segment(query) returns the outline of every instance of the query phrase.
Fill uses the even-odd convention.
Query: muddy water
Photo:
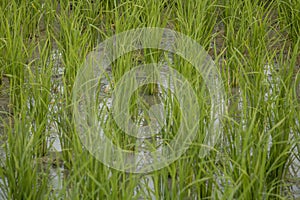
[[[57,132],[58,134],[57,124],[53,123],[48,127],[52,133],[48,139],[48,147],[51,151],[47,156],[43,157],[40,161],[46,164],[51,164],[51,174],[52,186],[54,190],[58,190],[62,188],[62,183],[64,179],[66,172],[60,158],[62,149]],[[1,138],[0,143],[5,141],[4,125],[13,123],[10,117],[12,115],[9,103],[9,83],[7,77],[3,77],[0,92],[0,115],[3,121],[0,125],[0,133]],[[56,110],[60,109],[59,105],[55,99],[63,93],[63,83],[62,85],[63,68],[60,61],[61,57],[61,53],[57,50],[54,50],[51,55],[52,59],[57,61],[54,70],[52,80],[53,86],[52,90],[53,100],[53,107],[50,109],[55,112]],[[295,156],[293,158],[293,163],[289,169],[288,178],[292,186],[291,187],[295,197],[300,197],[300,184],[299,180],[300,176],[300,158]],[[135,189],[140,190],[152,190],[150,193],[154,191],[154,187],[151,175],[148,175],[141,178],[141,184]],[[239,87],[232,90],[236,99],[233,101],[238,101],[238,103],[233,103],[231,106],[238,110],[242,110],[242,103]],[[106,98],[106,102],[111,102],[111,96],[109,96],[109,88],[111,88],[110,82],[106,80],[102,80],[101,84],[104,89],[102,95]],[[162,88],[161,88],[158,96],[147,95],[143,96],[144,101],[148,102],[149,106],[155,104],[157,98],[161,98],[162,93]],[[272,79],[272,67],[267,65],[265,68],[265,73],[270,81],[275,82]],[[222,49],[224,41],[223,41],[222,32],[216,39],[218,49]],[[146,120],[141,118],[141,127],[147,125]],[[158,139],[150,142],[154,143],[159,146],[161,141]],[[107,69],[107,74],[111,77],[111,69]],[[4,156],[3,150],[0,150],[0,156]],[[140,111],[141,116],[145,115],[142,109]],[[167,87],[168,80],[163,80],[165,83]],[[297,89],[300,95],[300,85]],[[149,198],[154,199],[154,198],[151,194]],[[268,93],[264,98],[268,99]],[[300,56],[297,61],[300,63]],[[112,106],[108,104],[107,107],[109,108]],[[144,141],[140,141],[141,146]],[[298,155],[296,151],[294,155]],[[146,155],[141,155],[142,156],[148,156]]]

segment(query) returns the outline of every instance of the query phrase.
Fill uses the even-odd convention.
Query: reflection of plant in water
[[[194,1],[156,1],[152,0],[120,1],[35,1],[3,0],[0,4],[0,74],[4,76],[0,90],[6,97],[0,103],[9,104],[11,109],[10,116],[15,123],[4,123],[2,127],[5,136],[2,144],[5,154],[0,163],[0,199],[134,199],[142,198],[171,199],[186,198],[197,199],[208,198],[219,199],[226,198],[247,199],[290,198],[300,190],[288,192],[289,184],[293,186],[300,181],[295,174],[289,175],[293,182],[287,182],[286,176],[293,159],[299,160],[299,102],[296,98],[295,83],[299,85],[299,75],[293,80],[296,65],[300,64],[299,47],[299,0],[280,0],[263,2],[258,0]],[[97,44],[113,34],[131,29],[145,26],[170,27],[191,37],[206,49],[210,48],[212,39],[221,39],[225,43],[213,45],[212,50],[217,58],[224,61],[226,68],[222,66],[224,82],[230,84],[225,86],[230,104],[223,123],[222,143],[216,145],[204,159],[199,156],[210,115],[210,104],[207,92],[202,79],[189,64],[176,56],[167,64],[180,72],[191,84],[197,95],[201,108],[198,136],[184,155],[166,168],[147,175],[154,181],[145,181],[141,185],[140,176],[116,171],[105,166],[90,155],[82,146],[77,136],[73,118],[72,101],[73,83],[78,71],[87,55]],[[166,120],[161,132],[145,142],[146,148],[159,148],[162,144],[154,141],[163,140],[166,145],[176,136],[182,116],[178,100],[156,84],[146,84],[138,89],[130,100],[130,110],[133,121],[141,127],[156,122],[148,112],[151,105],[161,103],[165,106]],[[162,51],[154,49],[144,49],[129,53],[116,60],[111,67],[113,78],[108,80],[115,83],[134,66],[149,63],[164,63]],[[138,150],[139,141],[119,129],[110,113],[110,108],[106,107],[101,112],[99,119],[105,126],[105,133],[116,145],[128,151]],[[57,81],[52,79],[53,70],[56,61],[49,59],[54,49],[62,54],[60,65],[64,73],[60,81],[61,86],[57,95],[52,94]],[[49,147],[46,143],[53,130],[58,132],[63,155],[50,159],[41,156],[48,154]],[[53,186],[49,179],[50,172],[57,161],[58,170],[62,161],[64,169],[69,169],[69,176],[65,179],[61,178],[61,186],[53,191]],[[264,71],[265,64],[279,66],[271,75],[280,83],[271,85]],[[105,87],[101,91],[108,100],[115,86],[111,83],[111,88]],[[1,110],[1,117],[8,113]],[[300,169],[294,166],[295,172]],[[240,91],[233,95],[234,90]]]

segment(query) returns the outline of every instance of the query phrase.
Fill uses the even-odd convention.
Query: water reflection
[[[61,157],[62,147],[58,135],[59,132],[57,124],[54,122],[49,125],[48,129],[52,133],[48,139],[48,148],[50,149],[50,153],[39,160],[46,166],[50,166],[50,172],[51,186],[54,192],[63,188],[64,181],[68,175],[68,171],[64,166]],[[149,117],[146,109],[162,101],[165,101],[163,87],[160,86],[158,94],[152,95],[142,95],[138,104],[138,115],[139,119],[136,119],[140,127],[149,125]],[[3,121],[1,124],[0,129],[2,138],[1,141],[2,143],[6,141],[3,128],[4,124],[11,124],[11,112],[9,106],[9,87],[8,78],[3,77],[2,80],[0,99],[0,116]],[[229,115],[237,122],[243,126],[243,112],[245,104],[243,98],[241,89],[237,87],[235,88],[231,88],[231,94],[229,94],[228,107]],[[292,163],[289,168],[289,173],[287,179],[291,186],[291,190],[296,199],[300,197],[300,185],[299,181],[300,173],[300,169],[299,144],[298,147],[293,148],[293,156],[290,158]],[[58,99],[64,94],[64,89],[62,81],[63,70],[58,61],[58,63],[54,69],[52,80],[52,97],[51,112],[56,112],[61,109],[61,103]],[[277,93],[276,89],[279,82],[278,77],[273,77],[277,70],[270,65],[266,65],[264,71],[266,79],[265,80],[265,84],[269,84],[269,90],[264,97],[265,101],[270,101],[270,98],[274,98],[274,93]],[[137,147],[140,151],[139,156],[141,160],[147,159],[147,153],[153,147],[151,146],[159,147],[163,141],[161,136],[157,135],[155,138],[141,139],[136,141]],[[153,178],[150,174],[140,177],[140,182],[136,187],[136,194],[144,194],[150,198],[148,199],[154,199],[155,190],[154,185]],[[100,110],[105,107],[107,109],[111,109],[111,98],[110,91],[113,87],[110,80],[104,79],[101,82],[102,91],[100,95],[104,103],[100,103]],[[166,78],[162,78],[162,86],[173,89]],[[300,82],[298,78],[295,89],[300,100]],[[53,59],[60,59],[61,55],[58,51],[53,51]],[[290,133],[291,135],[291,139],[298,140],[299,134]],[[4,158],[5,154],[4,150],[0,150],[1,158]],[[108,78],[112,76],[110,68],[107,71]],[[163,68],[167,74],[168,72],[167,68]],[[272,139],[270,138],[270,147],[272,144]]]

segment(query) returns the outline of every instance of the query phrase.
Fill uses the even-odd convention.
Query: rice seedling
[[[138,0],[90,1],[35,1],[2,0],[0,4],[0,74],[9,80],[6,101],[1,102],[1,108],[9,106],[10,110],[1,110],[0,193],[2,199],[282,199],[299,197],[299,174],[291,174],[299,162],[299,64],[299,17],[300,9],[298,1],[273,0],[264,2],[256,0],[172,1]],[[161,84],[149,83],[136,89],[126,104],[129,108],[130,118],[138,128],[156,122],[150,112],[154,105],[160,104],[166,118],[159,134],[141,139],[129,135],[117,123],[110,104],[114,90],[118,87],[123,76],[136,66],[155,63],[175,69],[191,84],[199,106],[199,119],[183,122],[198,127],[196,136],[187,149],[179,158],[165,167],[145,174],[137,174],[120,171],[104,164],[91,154],[80,139],[80,130],[76,123],[73,96],[76,80],[90,52],[97,50],[97,45],[113,35],[129,30],[144,27],[156,27],[167,28],[183,33],[194,40],[213,56],[218,71],[222,76],[226,98],[223,102],[226,112],[221,120],[222,132],[216,145],[207,147],[204,143],[211,121],[211,111],[214,107],[205,80],[192,64],[178,55],[160,49],[146,48],[128,52],[114,60],[104,71],[105,80],[97,91],[100,97],[94,101],[101,106],[97,115],[105,134],[114,144],[127,152],[134,152],[140,149],[150,151],[169,144],[177,136],[185,114],[181,107],[181,97],[172,94],[172,80],[159,80]],[[59,139],[61,152],[53,152],[52,135]],[[201,156],[204,148],[211,149],[205,156]],[[132,88],[126,88],[122,94],[126,94]],[[9,124],[5,118],[8,114],[11,119]],[[154,80],[160,76],[153,71]],[[164,88],[162,83],[167,83],[169,88]],[[1,90],[5,88],[3,79]]]

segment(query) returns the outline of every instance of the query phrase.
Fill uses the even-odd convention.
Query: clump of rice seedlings
[[[5,199],[108,199],[185,199],[248,199],[291,198],[295,191],[289,190],[292,183],[288,182],[289,170],[296,156],[295,149],[299,149],[299,96],[298,92],[299,76],[295,71],[299,54],[299,3],[295,0],[288,1],[278,0],[263,2],[257,0],[173,1],[118,0],[110,1],[11,1],[5,0],[0,2],[0,55],[1,73],[9,78],[10,105],[14,123],[7,123],[4,127],[3,147],[5,156],[1,158],[0,179],[0,196]],[[73,116],[72,94],[75,79],[87,56],[98,44],[114,34],[131,29],[149,27],[167,27],[187,35],[199,43],[206,50],[213,48],[215,60],[222,59],[223,83],[230,83],[225,86],[227,94],[226,103],[227,111],[222,120],[222,134],[219,141],[206,156],[200,157],[201,149],[209,147],[203,145],[204,137],[208,132],[211,104],[208,91],[202,77],[188,62],[176,55],[154,49],[145,49],[128,53],[120,57],[111,65],[112,77],[106,76],[113,90],[123,75],[137,65],[159,62],[166,63],[184,76],[191,84],[196,94],[200,107],[197,136],[188,149],[180,158],[166,167],[147,174],[132,174],[115,170],[105,165],[92,156],[82,145],[75,127]],[[145,96],[154,96],[165,106],[167,119],[160,134],[164,144],[168,144],[177,134],[182,116],[178,99],[168,90],[157,84],[149,84],[139,88],[132,96],[129,103],[131,115],[136,124],[150,123],[150,116],[147,112],[152,105],[145,100]],[[99,119],[102,123],[105,133],[114,144],[127,151],[138,151],[139,140],[128,135],[117,126],[110,107],[106,106],[99,111]],[[49,177],[53,168],[52,164],[46,166],[39,161],[50,152],[47,141],[53,128],[58,132],[63,156],[56,170],[59,175],[64,168],[66,174],[56,176],[60,183],[59,187],[54,186]],[[54,50],[60,55],[60,67],[64,72],[59,84],[62,86],[57,94],[53,94],[53,72],[56,62],[51,57]],[[220,26],[220,33],[224,42],[222,49],[220,44],[211,44],[216,36],[215,26]],[[106,91],[105,95],[109,100],[111,91]],[[150,148],[157,148],[154,143],[149,142]],[[299,177],[294,177],[293,181],[299,181]],[[291,40],[286,40],[286,32]]]
[[[299,2],[295,0],[289,1],[277,0],[277,5],[279,16],[282,20],[282,28],[288,32],[290,37],[294,44],[295,44],[300,36],[300,31],[299,33],[300,27],[300,4]]]

